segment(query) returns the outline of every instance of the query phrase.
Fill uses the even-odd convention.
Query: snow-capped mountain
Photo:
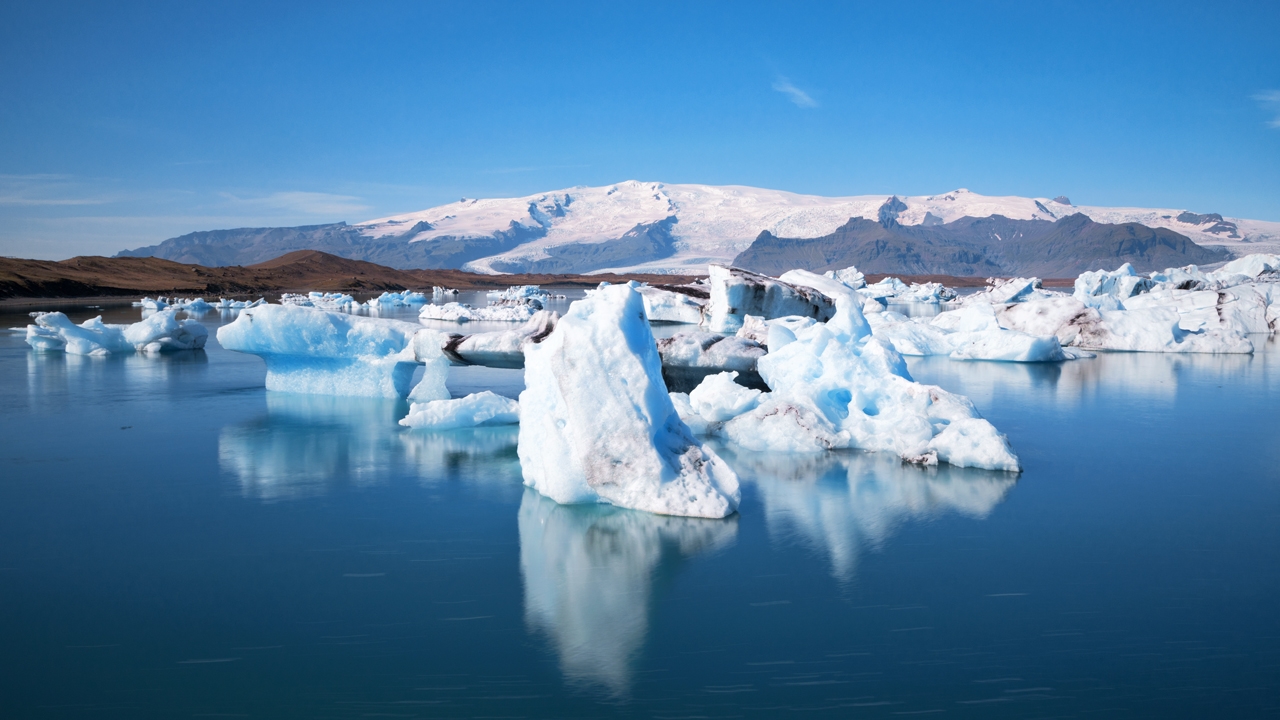
[[[450,267],[482,272],[582,272],[623,271],[703,273],[708,262],[731,262],[765,232],[777,238],[807,239],[828,236],[856,217],[905,227],[943,225],[962,219],[1001,216],[1012,220],[1053,222],[1080,213],[1098,223],[1132,223],[1171,230],[1203,246],[1225,248],[1236,254],[1280,251],[1280,222],[1229,218],[1177,209],[1114,208],[1073,205],[1067,198],[991,197],[961,189],[932,196],[899,197],[890,195],[826,197],[739,186],[717,186],[629,181],[602,187],[576,187],[517,198],[467,199],[417,212],[358,223],[283,229],[259,229],[195,233],[127,253],[218,265],[259,262],[296,249],[310,248],[398,267]]]

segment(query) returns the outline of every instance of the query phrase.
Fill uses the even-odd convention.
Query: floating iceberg
[[[424,304],[428,302],[426,297],[423,293],[407,290],[399,292],[383,292],[381,296],[370,301],[369,306],[399,307]]]
[[[156,312],[140,322],[128,325],[103,323],[100,316],[75,325],[61,312],[44,313],[35,317],[36,322],[26,328],[26,342],[35,349],[65,352],[69,354],[98,356],[116,353],[136,351],[150,353],[200,349],[206,345],[208,330],[193,320],[176,320],[176,310],[169,309]]]
[[[1001,327],[992,305],[975,304],[939,314],[933,318],[908,318],[895,312],[886,312],[869,316],[874,335],[890,342],[899,354],[913,356],[930,356],[945,355],[958,360],[981,360],[1011,362],[1055,362],[1092,357],[1090,353],[1064,348],[1052,330],[1039,335]]]
[[[767,349],[755,340],[746,337],[730,336],[707,332],[689,331],[658,340],[656,344],[663,367],[701,368],[719,370],[754,371],[758,360],[766,355]]]
[[[459,323],[470,322],[527,322],[538,312],[542,310],[542,304],[535,300],[525,301],[512,301],[508,304],[494,304],[481,308],[474,308],[466,304],[452,302],[441,305],[429,304],[424,306],[418,315],[421,320],[436,320]]]
[[[714,332],[734,332],[742,326],[746,315],[754,315],[769,319],[788,316],[803,316],[825,321],[834,315],[835,307],[830,298],[808,287],[798,287],[780,279],[771,278],[744,270],[716,265],[709,265],[710,291],[707,316],[709,329]]]
[[[169,303],[166,297],[159,297],[154,299],[149,297],[144,297],[142,300],[132,303],[132,307],[139,307],[146,311],[156,311],[163,310],[169,307]]]
[[[313,291],[305,294],[283,293],[280,300],[282,305],[304,307],[312,307],[329,310],[351,311],[362,306],[350,295],[342,293],[325,293]]]
[[[487,297],[500,301],[515,302],[532,299],[544,302],[550,297],[549,293],[543,290],[537,285],[523,285],[519,286],[513,286],[500,290],[493,290],[486,293]]]
[[[927,464],[946,462],[956,466],[1015,471],[1021,469],[1005,438],[980,416],[968,399],[911,380],[900,355],[885,341],[874,338],[855,301],[838,302],[838,312],[832,320],[799,330],[792,341],[775,348],[757,362],[758,371],[770,388],[754,408],[722,423],[710,424],[708,429],[747,449],[762,451],[811,452],[848,448],[892,452],[909,461]],[[715,398],[737,390],[727,387],[721,378],[709,378],[689,395],[707,395],[704,406],[730,407],[738,401],[737,397]]]
[[[653,287],[645,285],[638,288],[643,298],[646,314],[651,323],[665,323],[698,324],[702,322],[707,299],[696,290],[686,288],[685,293],[678,290]]]
[[[846,285],[855,290],[863,288],[867,286],[865,275],[852,265],[844,269],[833,271],[827,271],[824,276],[841,282]]]
[[[514,330],[480,333],[469,335],[451,334],[442,351],[456,364],[463,365],[473,364],[499,368],[524,368],[524,350],[528,345],[540,342],[553,331],[560,315],[553,311],[544,310],[537,312],[522,326]]]
[[[408,415],[399,421],[401,425],[412,428],[437,430],[495,425],[514,424],[519,423],[519,406],[517,402],[489,391],[484,391],[456,399],[445,399],[413,404]]]
[[[630,285],[604,286],[573,304],[544,342],[526,348],[526,388],[520,397],[521,418],[518,450],[526,484],[561,503],[600,502],[662,514],[718,518],[735,513],[739,499],[738,479],[718,456],[704,448],[680,419],[662,380],[660,358],[644,312],[642,296]]]
[[[437,354],[444,337],[415,323],[355,316],[308,307],[281,305],[266,305],[245,310],[232,322],[220,328],[217,334],[220,344],[227,349],[262,356],[267,365],[266,387],[272,391],[353,396],[402,397],[409,392],[413,374],[419,361],[413,347],[415,334],[420,348],[434,347]]]

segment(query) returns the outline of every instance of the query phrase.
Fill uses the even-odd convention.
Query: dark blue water
[[[261,360],[219,349],[163,357],[85,358],[35,354],[14,334],[0,340],[0,716],[19,718],[315,717],[534,718],[896,717],[923,713],[960,717],[1267,717],[1280,711],[1280,348],[1262,338],[1252,358],[1114,354],[1057,367],[929,360],[910,362],[915,377],[967,395],[1010,439],[1027,469],[1022,475],[908,466],[879,455],[765,456],[720,449],[745,482],[741,514],[725,521],[667,518],[603,507],[560,507],[522,488],[512,428],[432,434],[399,430],[404,403],[267,394]],[[520,390],[519,371],[466,370],[453,375],[455,393],[493,386],[510,395]],[[108,321],[136,321],[136,309],[108,312]],[[13,314],[0,317],[4,327],[26,322]]]

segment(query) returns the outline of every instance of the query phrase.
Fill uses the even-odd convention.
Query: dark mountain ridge
[[[981,276],[1033,275],[1044,277],[1072,277],[1089,270],[1114,269],[1128,261],[1141,272],[1191,264],[1210,264],[1230,259],[1228,251],[1206,248],[1173,231],[1134,223],[1114,224],[1097,223],[1080,213],[1052,222],[1041,220],[1015,220],[999,215],[982,218],[964,217],[947,224],[900,226],[888,202],[878,221],[855,217],[829,235],[813,238],[780,238],[765,230],[733,261],[736,266],[774,276],[796,267],[817,272],[855,266],[868,273],[935,274]]]

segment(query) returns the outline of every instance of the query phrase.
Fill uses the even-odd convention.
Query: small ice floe
[[[737,476],[716,454],[703,446],[679,417],[662,379],[661,361],[644,312],[644,301],[634,285],[603,286],[572,305],[543,343],[526,348],[526,388],[520,395],[521,418],[518,451],[526,484],[560,503],[601,502],[662,514],[717,518],[735,513],[740,498]]]
[[[35,349],[64,352],[68,354],[97,356],[130,352],[155,353],[199,349],[204,347],[208,336],[207,328],[193,320],[177,320],[175,308],[156,312],[140,322],[131,324],[108,324],[103,322],[100,316],[76,325],[60,312],[44,313],[35,317],[36,323],[26,327],[26,342]]]
[[[281,305],[304,307],[312,307],[330,310],[350,311],[362,307],[361,303],[348,294],[342,293],[326,293],[313,291],[306,294],[283,293],[280,299]]]
[[[369,306],[390,307],[401,307],[426,304],[429,301],[423,293],[407,290],[399,292],[384,292],[379,297],[374,299],[369,302]]]

